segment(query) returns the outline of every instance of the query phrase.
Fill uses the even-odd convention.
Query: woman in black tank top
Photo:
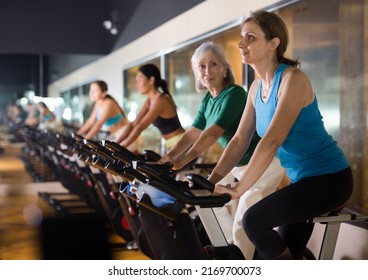
[[[139,68],[136,78],[136,84],[138,89],[143,95],[147,95],[147,98],[143,106],[134,121],[130,124],[130,128],[126,130],[123,134],[119,136],[116,142],[120,143],[122,146],[127,147],[138,138],[143,130],[153,124],[158,128],[166,142],[171,139],[177,138],[183,134],[184,130],[177,115],[176,106],[169,92],[166,81],[162,78],[159,70],[157,66],[153,64],[145,64]]]

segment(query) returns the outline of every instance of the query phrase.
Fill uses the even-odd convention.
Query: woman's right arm
[[[230,141],[226,147],[214,169],[208,179],[211,183],[215,184],[227,175],[236,165],[240,160],[247,150],[249,146],[255,131],[255,114],[254,110],[253,103],[255,92],[255,83],[253,83],[251,88],[249,92],[245,108],[242,115],[238,128],[235,134]]]
[[[160,160],[161,163],[169,162],[173,162],[178,158],[184,154],[197,140],[200,136],[202,131],[199,129],[192,126],[188,129],[185,132],[179,140]]]
[[[92,126],[94,123],[96,119],[96,107],[95,105],[88,119],[87,120],[77,132],[78,135],[83,135],[88,132],[88,131]]]
[[[149,100],[147,99],[139,112],[135,120],[127,125],[128,126],[121,135],[119,135],[115,142],[121,144],[124,140],[128,138],[132,131],[135,126],[140,123],[143,118],[148,111],[149,104]]]

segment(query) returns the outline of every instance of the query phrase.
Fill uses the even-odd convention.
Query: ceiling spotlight
[[[115,25],[110,29],[110,33],[113,35],[117,35],[118,34],[118,30],[116,26]]]
[[[120,22],[120,15],[119,10],[115,9],[113,9],[111,13],[111,19],[105,20],[102,24],[104,29],[108,30],[112,35],[117,35],[119,31],[118,27]]]
[[[104,21],[103,22],[103,27],[107,30],[111,30],[111,29],[113,26],[112,22],[110,20],[106,20]]]

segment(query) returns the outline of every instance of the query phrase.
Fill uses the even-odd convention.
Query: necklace
[[[271,74],[272,72],[272,76],[273,76],[270,83],[266,86],[265,87],[262,82],[262,90],[261,92],[262,94],[262,99],[265,100],[267,99],[270,91],[271,88],[272,90],[273,80],[274,82],[274,77],[276,70],[278,67],[278,63],[271,67],[272,69],[273,67],[272,71],[268,72]],[[266,75],[265,78],[267,77]]]
[[[273,83],[273,79],[272,82],[266,86],[265,87],[262,83],[262,99],[266,99],[268,96],[269,92],[272,87]]]

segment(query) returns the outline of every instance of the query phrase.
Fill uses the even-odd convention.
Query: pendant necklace
[[[263,100],[267,99],[270,88],[272,88],[273,81],[266,87],[264,87],[262,83],[262,98]]]

